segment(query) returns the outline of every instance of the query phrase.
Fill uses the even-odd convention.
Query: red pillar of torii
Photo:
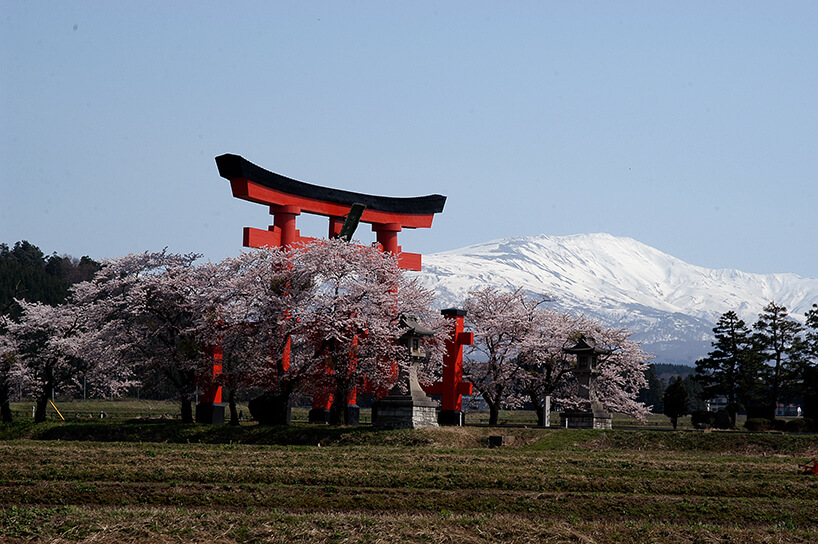
[[[270,213],[274,216],[273,225],[266,230],[244,227],[243,242],[244,247],[287,247],[297,242],[307,242],[315,239],[302,236],[296,226],[296,217],[304,212],[329,217],[328,237],[337,237],[353,204],[361,204],[365,206],[359,221],[370,224],[382,249],[398,256],[399,265],[402,269],[421,271],[421,255],[403,251],[397,240],[398,233],[405,229],[430,228],[435,214],[442,212],[447,197],[438,194],[416,197],[388,197],[365,194],[308,184],[266,170],[237,155],[226,154],[215,158],[220,175],[230,181],[232,193],[234,197],[269,206]],[[462,382],[462,344],[454,343],[452,349],[459,350],[460,374],[447,378],[444,366],[443,390],[465,391]],[[459,395],[457,393],[457,403],[445,402],[460,411]],[[462,334],[462,315],[459,320],[459,332]]]

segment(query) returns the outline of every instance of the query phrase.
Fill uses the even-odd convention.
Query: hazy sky
[[[233,152],[269,170],[310,183],[387,196],[448,195],[447,206],[431,228],[403,232],[398,239],[407,251],[430,253],[509,236],[602,232],[631,237],[698,266],[818,276],[818,2],[801,2],[452,2],[22,2],[3,0],[0,4],[0,243],[27,239],[45,251],[105,258],[148,250],[196,251],[215,261],[241,251],[242,226],[265,228],[272,221],[265,207],[232,198],[228,182],[218,176],[214,156]],[[325,236],[326,220],[302,215],[298,226],[305,235]],[[367,241],[374,237],[364,225],[356,235]]]

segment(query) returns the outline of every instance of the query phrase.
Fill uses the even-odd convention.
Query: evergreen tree
[[[67,256],[59,257],[55,254],[46,257],[38,247],[26,241],[19,241],[11,248],[6,244],[0,244],[0,315],[9,315],[15,319],[19,318],[21,309],[14,303],[14,299],[22,299],[31,302],[42,302],[51,306],[65,302],[71,285],[83,281],[90,280],[100,268],[99,264],[86,256],[79,259]]]
[[[696,380],[702,387],[702,396],[706,399],[711,399],[719,395],[725,396],[727,400],[727,409],[734,424],[739,403],[752,402],[760,383],[760,364],[753,350],[751,332],[744,322],[732,311],[728,311],[720,317],[714,329],[715,338],[712,344],[712,350],[707,357],[696,361]]]
[[[776,406],[785,395],[791,394],[793,385],[803,377],[804,345],[800,337],[803,326],[789,318],[787,308],[772,301],[763,310],[754,326],[756,333],[753,338],[756,350],[768,367],[768,381],[769,385],[768,404],[768,418],[774,419]]]
[[[805,335],[805,340],[807,353],[813,365],[818,364],[818,303],[814,303],[809,311],[805,313],[807,331]]]
[[[673,428],[677,429],[678,418],[689,413],[689,407],[688,409],[689,399],[688,394],[683,382],[682,378],[677,376],[667,387],[664,394],[663,405],[663,413],[670,418]]]
[[[818,421],[818,304],[813,304],[812,308],[806,313],[806,323],[807,331],[805,335],[805,350],[809,361],[804,370],[802,389],[804,416]]]

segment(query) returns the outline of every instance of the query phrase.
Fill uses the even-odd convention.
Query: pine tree
[[[804,404],[804,416],[814,420],[818,419],[818,304],[813,304],[812,308],[806,313],[806,323],[807,331],[805,335],[806,354],[809,361],[805,366],[802,387],[802,393]]]
[[[755,349],[769,367],[768,373],[769,377],[768,417],[774,420],[776,407],[784,395],[790,393],[790,389],[803,374],[803,364],[804,346],[799,334],[803,328],[799,323],[789,318],[787,308],[772,301],[763,310],[754,326],[756,332],[753,338],[755,345]]]
[[[814,303],[809,311],[805,313],[807,331],[805,335],[806,347],[808,354],[812,361],[813,365],[818,364],[818,303]]]
[[[715,338],[712,344],[713,349],[706,358],[696,361],[696,379],[702,386],[702,393],[705,399],[710,399],[723,394],[727,400],[727,409],[734,424],[739,403],[751,402],[759,386],[760,374],[758,359],[755,355],[751,338],[751,332],[744,322],[731,310],[721,316],[713,330]]]

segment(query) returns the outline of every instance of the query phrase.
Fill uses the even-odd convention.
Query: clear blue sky
[[[214,156],[232,152],[270,170],[310,183],[388,196],[448,195],[447,205],[430,230],[406,231],[398,239],[407,251],[430,253],[504,237],[602,232],[631,237],[696,265],[764,273],[785,271],[818,278],[818,3],[814,2],[141,2],[23,2],[2,0],[0,18],[0,241],[10,244],[25,238],[46,251],[104,258],[148,250],[196,251],[215,261],[240,251],[242,226],[266,227],[272,220],[263,206],[234,199],[214,163]],[[298,222],[303,234],[325,236],[325,220],[303,216]]]

